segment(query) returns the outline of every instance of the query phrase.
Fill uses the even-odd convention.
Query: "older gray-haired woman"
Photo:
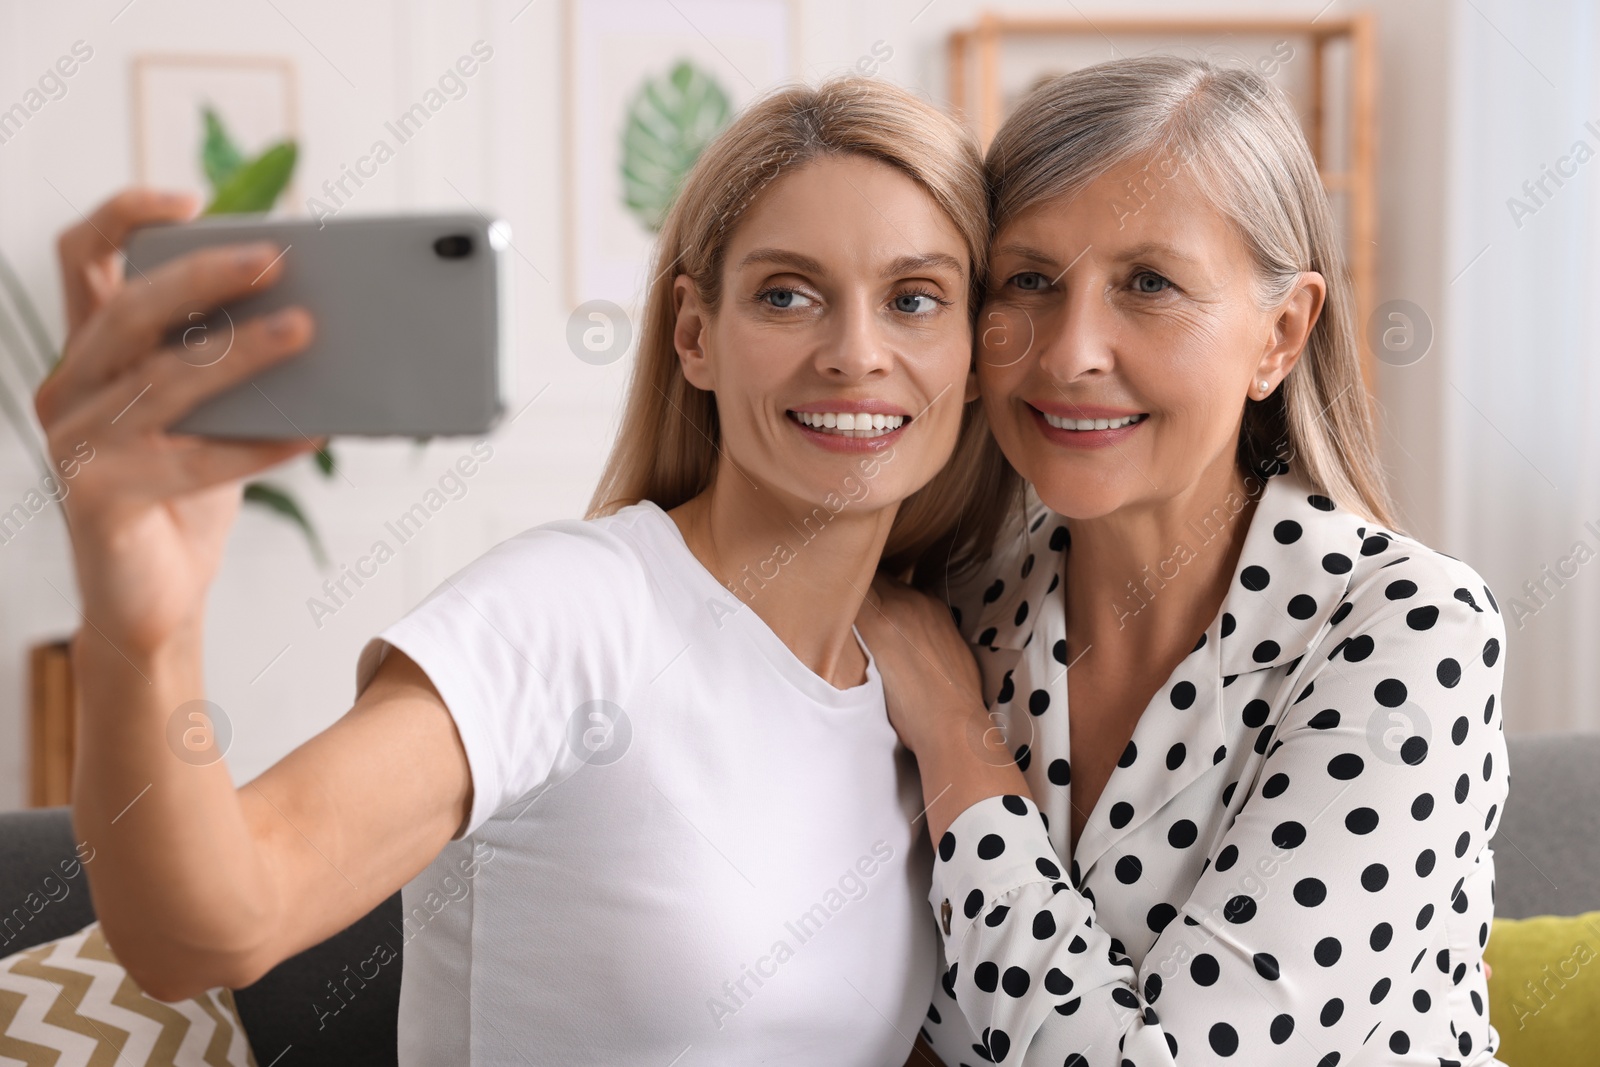
[[[1496,1063],[1481,960],[1493,913],[1493,834],[1509,783],[1500,713],[1504,627],[1493,597],[1473,568],[1404,534],[1392,518],[1358,366],[1351,293],[1327,196],[1288,101],[1257,72],[1172,57],[1107,62],[1047,83],[1024,100],[991,145],[991,289],[979,325],[978,368],[985,412],[1009,466],[964,525],[976,534],[923,562],[920,575],[968,560],[945,590],[955,612],[880,582],[882,609],[861,619],[889,689],[892,719],[919,762],[937,859],[930,897],[943,939],[942,977],[923,1034],[946,1063],[1085,1065]],[[989,545],[982,531],[999,514],[1009,523]]]

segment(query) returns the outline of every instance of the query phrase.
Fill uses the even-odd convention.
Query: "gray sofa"
[[[1600,910],[1600,832],[1600,735],[1548,735],[1508,738],[1511,791],[1493,847],[1496,854],[1496,914],[1512,918]],[[326,1014],[337,1002],[327,983],[338,981],[351,960],[367,959],[380,941],[401,952],[401,910],[398,892],[347,930],[285,962],[250,987],[236,991],[236,1002],[258,1062],[264,1067],[395,1064],[400,967],[385,967],[362,989],[340,993],[346,1004],[337,1014]],[[58,898],[18,922],[16,908],[53,873],[61,884],[60,863],[74,856],[69,812],[65,807],[0,814],[0,955],[7,955],[80,929],[94,918],[82,872]]]

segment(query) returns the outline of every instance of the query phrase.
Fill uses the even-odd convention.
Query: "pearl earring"
[[[1269,389],[1269,382],[1265,380],[1260,380],[1257,384],[1259,390],[1264,398]]]

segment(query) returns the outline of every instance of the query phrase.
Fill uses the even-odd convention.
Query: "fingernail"
[[[239,250],[236,254],[236,263],[241,267],[262,266],[275,252],[271,245],[258,243]]]
[[[293,309],[285,308],[274,313],[266,319],[266,329],[269,337],[276,339],[282,339],[292,332],[297,316]]]

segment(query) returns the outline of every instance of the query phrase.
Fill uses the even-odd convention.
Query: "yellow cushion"
[[[1483,956],[1493,969],[1488,983],[1490,1020],[1502,1040],[1496,1056],[1510,1067],[1594,1067],[1596,1034],[1600,1034],[1600,910],[1573,917],[1543,916],[1520,920],[1496,918]]]
[[[146,995],[116,961],[97,922],[76,933],[0,959],[0,1061],[68,1067],[160,1065],[164,1067],[256,1067],[230,991],[220,987],[176,1004],[157,1001]]]

